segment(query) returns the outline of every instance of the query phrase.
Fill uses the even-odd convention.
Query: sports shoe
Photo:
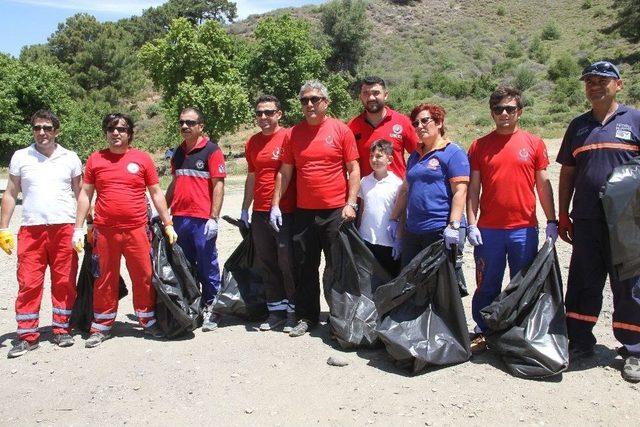
[[[303,335],[310,329],[310,325],[308,321],[304,319],[300,319],[302,320],[299,320],[296,326],[292,328],[292,329],[289,333],[290,338],[291,337],[298,337]]]
[[[286,333],[290,333],[295,326],[296,326],[296,322],[295,313],[293,312],[287,312],[286,322],[284,327],[283,328],[283,332]]]
[[[24,340],[18,340],[10,350],[7,354],[8,358],[16,358],[21,356],[32,350],[39,348],[39,342],[37,341],[30,343]]]
[[[625,359],[624,365],[622,371],[622,376],[626,381],[633,382],[640,382],[640,359],[634,356],[630,356]]]
[[[470,347],[472,354],[479,354],[487,350],[487,345],[486,340],[484,334],[480,333],[477,333],[472,336],[471,340]]]
[[[93,348],[98,346],[102,344],[102,342],[111,337],[108,333],[97,332],[93,332],[90,337],[89,337],[85,343],[85,347],[88,348]]]
[[[150,326],[144,328],[144,334],[149,336],[153,338],[161,338],[165,337],[163,332],[160,328],[157,323],[155,323]]]
[[[74,338],[69,334],[55,334],[53,338],[53,342],[61,348],[73,346],[74,342]]]
[[[212,331],[218,328],[221,319],[221,315],[217,313],[213,312],[205,311],[204,313],[205,315],[203,319],[202,330],[204,332]]]
[[[269,315],[265,322],[259,325],[259,329],[262,331],[269,331],[274,329],[278,327],[284,323],[286,318],[281,315],[274,313],[269,313]]]

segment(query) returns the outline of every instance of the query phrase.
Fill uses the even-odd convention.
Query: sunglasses
[[[276,113],[279,110],[255,110],[255,116],[258,117],[258,118],[263,116],[263,115],[267,117],[273,117]]]
[[[587,74],[595,72],[600,73],[614,73],[619,79],[619,73],[617,69],[610,63],[606,62],[599,62],[589,66],[584,69],[582,75]]]
[[[517,106],[505,105],[497,105],[491,108],[492,112],[496,115],[498,115],[502,114],[502,112],[506,110],[507,114],[511,115],[515,113],[518,109],[518,107]]]
[[[308,105],[309,101],[314,105],[321,101],[327,99],[324,97],[316,96],[313,96],[309,97],[301,97],[300,99],[301,105],[305,106]]]
[[[107,130],[107,132],[112,133],[116,131],[118,131],[118,133],[128,133],[129,129],[128,127],[118,126],[110,126],[106,128]]]
[[[198,124],[199,124],[199,122],[195,120],[179,120],[178,122],[179,126],[182,126],[186,124],[188,127],[192,127]]]
[[[54,130],[54,127],[51,125],[34,125],[33,127],[32,125],[32,130],[36,132],[41,132],[39,131],[43,130],[46,132],[50,132]]]
[[[421,123],[424,127],[425,126],[431,121],[433,121],[435,120],[431,117],[423,117],[423,118],[415,120],[411,123],[414,128],[418,128],[420,125]]]

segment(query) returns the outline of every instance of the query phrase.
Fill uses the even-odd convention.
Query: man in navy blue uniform
[[[616,96],[623,86],[618,68],[610,62],[600,61],[585,68],[581,77],[585,85],[585,93],[593,109],[573,119],[566,132],[557,159],[561,166],[559,189],[559,236],[565,241],[573,245],[566,295],[566,306],[571,360],[593,356],[596,339],[592,332],[602,306],[602,294],[607,274],[610,278],[614,304],[613,323],[614,337],[624,345],[619,351],[625,359],[622,375],[627,381],[640,382],[640,277],[622,281],[617,278],[612,268],[607,228],[599,195],[599,191],[614,168],[638,155],[640,151],[640,111],[616,102]],[[573,209],[569,216],[569,205],[573,197]]]

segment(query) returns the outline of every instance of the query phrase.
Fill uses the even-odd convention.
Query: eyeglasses
[[[195,120],[179,120],[178,122],[179,126],[182,126],[186,124],[188,127],[192,127],[198,124],[199,124],[199,122]]]
[[[433,121],[435,120],[431,117],[427,116],[413,121],[412,124],[414,128],[418,128],[420,125],[421,123],[424,127],[425,126],[431,121]]]
[[[116,131],[118,131],[118,133],[128,133],[129,129],[128,127],[118,126],[110,126],[108,127],[107,128],[107,132],[112,133]]]
[[[54,127],[51,125],[34,125],[33,124],[32,129],[35,132],[39,132],[42,130],[44,130],[46,132],[50,132],[54,130]]]
[[[491,108],[492,112],[496,115],[500,115],[501,114],[506,110],[507,114],[511,115],[511,114],[515,113],[518,109],[518,107],[517,106],[505,105],[497,105]]]
[[[317,96],[313,96],[309,97],[301,97],[300,99],[301,105],[305,106],[308,105],[309,101],[314,105],[321,101],[326,99],[325,97]]]
[[[278,110],[255,110],[255,116],[258,117],[258,118],[263,116],[270,117],[274,116],[275,114]]]

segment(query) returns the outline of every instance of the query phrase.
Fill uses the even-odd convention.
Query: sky
[[[22,47],[31,44],[45,43],[50,35],[57,29],[57,25],[76,13],[88,13],[93,15],[100,21],[111,21],[134,15],[139,15],[144,9],[162,4],[165,0],[0,0],[0,52],[7,53],[17,57]],[[291,6],[301,6],[305,4],[319,4],[325,0],[235,0],[240,20],[249,15],[266,12],[274,9]]]

